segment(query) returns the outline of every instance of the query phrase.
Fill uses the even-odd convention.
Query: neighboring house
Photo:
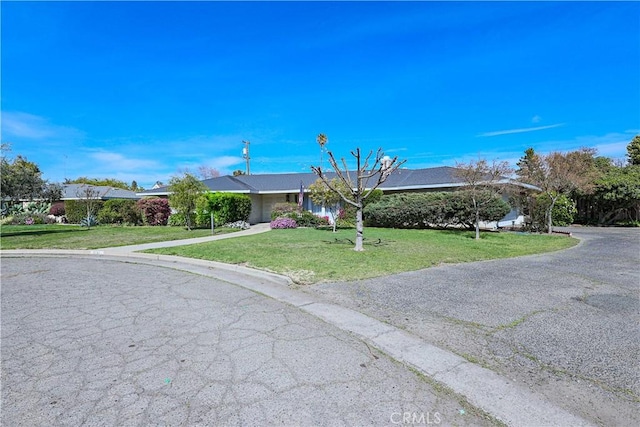
[[[262,174],[254,175],[224,176],[208,179],[201,181],[213,192],[225,192],[247,194],[252,200],[252,210],[249,223],[269,222],[273,206],[277,203],[290,202],[298,203],[301,185],[303,189],[303,195],[302,208],[319,215],[323,214],[322,207],[314,204],[307,195],[308,187],[316,181],[318,177],[312,173],[290,173],[286,174]],[[379,188],[386,194],[402,192],[446,191],[452,191],[464,186],[464,182],[455,175],[455,168],[449,167],[438,167],[422,169],[400,169],[391,174],[388,178]],[[157,188],[137,193],[141,197],[157,196],[166,198],[170,194],[168,186]],[[508,226],[521,223],[524,219],[514,210],[496,225],[501,226]],[[535,189],[535,187],[513,181],[513,185],[524,188]],[[328,174],[329,179],[333,177],[335,174]]]
[[[62,184],[62,194],[61,201],[70,200],[81,200],[86,198],[85,192],[87,187],[91,188],[92,190],[96,191],[96,199],[105,201],[112,199],[129,199],[138,200],[142,198],[132,191],[108,186],[98,186],[83,184]]]
[[[83,193],[87,187],[89,187],[96,191],[96,199],[104,201],[112,199],[128,199],[139,200],[141,197],[136,194],[135,192],[118,188],[107,186],[98,186],[83,184],[62,184],[62,193],[61,198],[53,203],[55,205],[62,205],[65,200],[81,200],[86,199],[86,192],[84,196]],[[33,201],[23,200],[21,202],[23,207],[27,206]],[[6,208],[3,200],[2,209]]]

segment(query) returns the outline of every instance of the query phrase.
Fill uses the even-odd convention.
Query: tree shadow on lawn
[[[73,229],[63,230],[59,229],[53,230],[48,230],[44,229],[38,230],[21,230],[13,232],[1,232],[0,237],[5,238],[5,237],[28,236],[38,236],[50,234],[67,233],[71,233],[89,231],[88,229],[84,228],[75,228]]]

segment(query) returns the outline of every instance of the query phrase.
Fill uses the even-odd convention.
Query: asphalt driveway
[[[0,425],[8,426],[104,426],[335,425],[398,425],[405,419],[448,425],[492,425],[494,421],[468,405],[464,399],[430,383],[357,338],[293,306],[212,277],[157,266],[85,257],[42,257],[28,254],[21,258],[2,258],[1,320],[2,398]]]
[[[438,346],[513,379],[588,420],[601,425],[639,425],[640,380],[639,376],[640,332],[640,229],[600,228],[570,228],[583,241],[577,247],[560,252],[502,260],[445,266],[357,282],[318,284],[304,289],[409,331]]]

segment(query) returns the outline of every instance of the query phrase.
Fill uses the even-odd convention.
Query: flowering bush
[[[282,229],[297,228],[297,223],[294,219],[288,218],[276,218],[275,220],[271,221],[270,226],[273,229]]]
[[[35,222],[33,218],[32,217],[28,217],[24,220],[24,224],[27,225],[33,225]]]
[[[51,215],[57,216],[61,216],[65,215],[65,207],[64,202],[55,202],[51,207],[49,213]]]

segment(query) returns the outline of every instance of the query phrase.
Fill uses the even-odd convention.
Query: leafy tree
[[[549,205],[546,209],[545,216],[546,229],[548,233],[552,233],[553,217],[553,208],[561,195],[569,195],[576,190],[585,193],[592,191],[598,173],[594,156],[595,149],[584,148],[579,150],[566,153],[554,152],[541,156],[533,152],[533,150],[525,152],[525,156],[518,164],[519,168],[516,172],[522,181],[539,187],[550,199]]]
[[[627,146],[627,154],[628,160],[631,165],[640,165],[640,135],[636,135],[633,139]]]
[[[339,208],[339,203],[342,199],[339,193],[331,189],[322,179],[318,178],[314,183],[309,186],[310,196],[311,200],[316,204],[321,205],[329,210],[332,218],[333,228],[333,232],[336,232],[337,218],[337,212]],[[330,181],[333,188],[338,188],[340,184],[336,177]]]
[[[466,191],[469,196],[474,213],[475,237],[476,240],[480,239],[479,222],[485,218],[480,217],[484,206],[490,204],[495,199],[496,195],[502,193],[506,184],[510,181],[504,177],[512,172],[507,162],[500,162],[494,161],[490,165],[484,158],[467,163],[456,163],[456,170],[455,174],[464,181]]]
[[[329,162],[336,174],[337,181],[342,183],[342,188],[333,185],[321,166],[311,166],[312,171],[332,190],[338,193],[344,202],[356,208],[356,228],[355,251],[363,251],[363,233],[364,229],[363,212],[365,200],[372,195],[374,190],[387,180],[390,174],[399,168],[406,161],[398,161],[397,157],[392,158],[386,157],[380,148],[373,159],[373,150],[363,159],[360,148],[350,152],[356,160],[356,171],[349,171],[345,158],[341,159],[342,169],[338,164],[332,152],[328,151]],[[373,160],[373,164],[369,163]]]
[[[243,171],[239,169],[238,170],[234,170],[233,172],[233,176],[239,176],[247,174]]]
[[[61,185],[56,183],[45,183],[42,191],[41,198],[45,200],[50,203],[53,203],[60,200],[62,197],[63,189]]]
[[[109,178],[96,178],[80,177],[72,180],[66,179],[64,184],[85,184],[93,186],[105,186],[123,189],[133,191],[138,191],[137,183],[133,180],[132,185],[130,185],[123,181],[117,179]],[[136,185],[135,190],[133,186],[134,182]]]
[[[596,180],[593,197],[598,210],[598,224],[609,224],[619,216],[617,215],[626,213],[627,219],[635,221],[640,221],[640,164],[633,164],[625,167],[615,167],[610,169],[608,173]]]
[[[3,199],[8,199],[15,202],[23,200],[34,200],[42,197],[46,185],[46,181],[42,179],[42,173],[37,164],[27,160],[27,158],[19,155],[11,162],[3,155],[1,161],[1,171],[0,194]]]
[[[169,184],[170,197],[169,195],[169,205],[179,214],[184,216],[186,229],[191,230],[193,225],[192,223],[193,215],[196,210],[198,203],[198,199],[200,199],[208,189],[205,185],[194,176],[186,172],[182,177],[172,177]]]

